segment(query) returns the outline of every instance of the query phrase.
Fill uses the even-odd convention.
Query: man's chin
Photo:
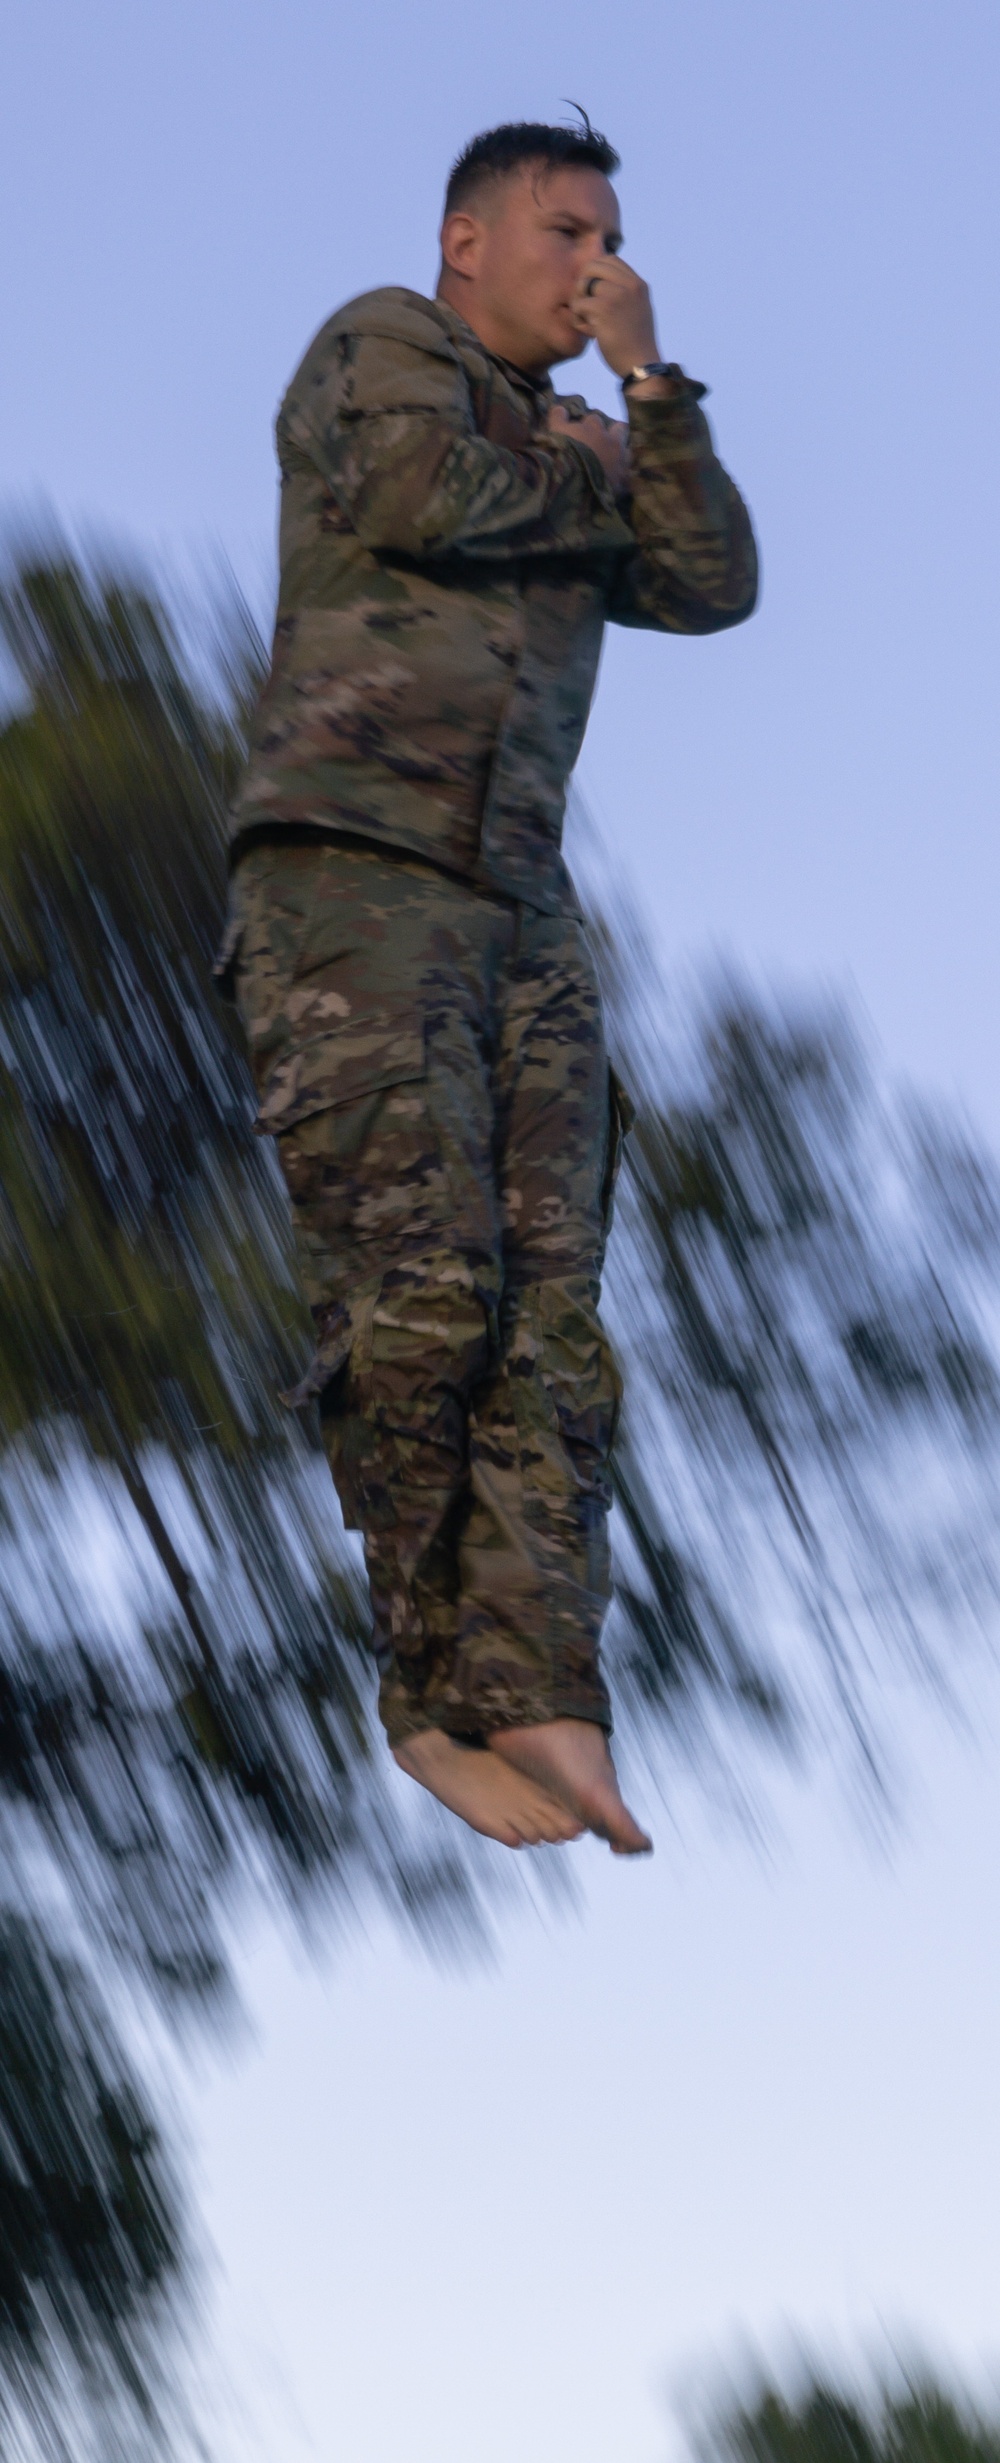
[[[564,329],[557,342],[552,338],[552,354],[550,364],[554,365],[577,359],[584,354],[590,337],[586,334],[578,331]]]

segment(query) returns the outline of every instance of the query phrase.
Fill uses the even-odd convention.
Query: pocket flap
[[[626,1136],[634,1125],[637,1117],[636,1106],[622,1080],[613,1066],[609,1066],[612,1102],[617,1112],[619,1126],[622,1136]]]
[[[386,1021],[384,1017],[352,1020],[313,1038],[277,1062],[264,1083],[255,1129],[261,1135],[279,1134],[308,1115],[336,1108],[359,1097],[425,1076],[425,1047],[422,1023],[411,1018]]]
[[[219,997],[231,1004],[235,1002],[235,969],[245,929],[245,915],[232,900],[222,940],[212,966],[212,974]]]

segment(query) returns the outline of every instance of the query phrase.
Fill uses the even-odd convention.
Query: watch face
[[[673,379],[683,378],[683,372],[677,363],[652,362],[633,368],[621,379],[622,389],[626,391],[634,384],[650,377],[657,376]]]

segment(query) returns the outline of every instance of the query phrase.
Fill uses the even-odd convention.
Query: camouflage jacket
[[[707,633],[742,621],[755,604],[756,558],[749,520],[739,494],[715,457],[697,386],[678,372],[675,398],[630,405],[631,497],[617,503],[592,450],[543,427],[553,388],[492,357],[455,310],[401,288],[385,288],[348,304],[320,330],[290,385],[276,423],[282,482],[279,601],[272,664],[252,726],[250,760],[232,813],[234,848],[293,823],[353,834],[418,853],[477,884],[554,913],[574,903],[559,851],[566,784],[586,728],[605,620],[670,632]]]

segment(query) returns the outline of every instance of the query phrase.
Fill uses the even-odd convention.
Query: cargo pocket
[[[282,1057],[263,1080],[256,1134],[274,1136],[294,1207],[321,1242],[347,1234],[354,1240],[392,1242],[421,1237],[451,1218],[452,1200],[430,1099],[423,1020],[410,1014],[388,1018],[383,1013],[345,1023],[311,1038]]]
[[[270,1071],[263,1086],[255,1129],[258,1135],[280,1135],[312,1114],[343,1107],[397,1085],[423,1079],[427,1069],[422,1021],[375,1015],[326,1029],[285,1054]]]

